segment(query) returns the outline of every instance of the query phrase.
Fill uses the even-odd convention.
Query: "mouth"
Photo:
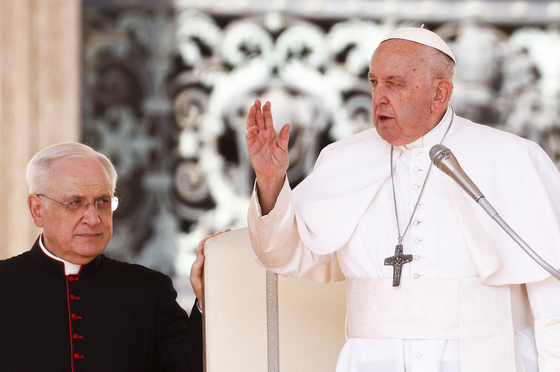
[[[99,233],[82,233],[77,235],[84,239],[93,239],[97,238],[102,235]]]
[[[387,123],[388,122],[393,119],[391,116],[384,115],[380,114],[378,114],[377,117],[377,122],[379,125],[383,125]]]

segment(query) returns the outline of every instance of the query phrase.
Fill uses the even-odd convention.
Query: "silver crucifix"
[[[403,253],[403,248],[402,244],[397,244],[395,250],[394,256],[389,257],[384,260],[384,266],[393,266],[393,286],[395,287],[400,285],[401,273],[403,265],[412,261],[413,260],[413,256],[409,254],[405,255]]]

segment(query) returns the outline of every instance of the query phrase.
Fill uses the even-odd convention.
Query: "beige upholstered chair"
[[[205,245],[204,290],[204,314],[205,368],[206,372],[260,372],[271,371],[294,372],[326,372],[335,371],[337,357],[345,341],[345,293],[344,282],[317,283],[305,278],[290,278],[269,273],[255,262],[250,250],[247,228],[242,228],[218,236],[208,240]],[[267,332],[267,284],[267,276],[270,283],[277,278],[278,327],[276,337],[272,337],[273,344],[271,350],[280,350],[269,363],[270,354],[267,348],[268,334],[275,336],[275,332]],[[271,318],[268,323],[274,324],[273,312]],[[276,288],[269,284],[269,288]]]

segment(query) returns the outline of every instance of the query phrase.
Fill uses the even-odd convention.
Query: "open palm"
[[[270,102],[265,103],[261,111],[261,104],[259,100],[256,100],[254,105],[251,107],[247,116],[247,130],[246,137],[249,153],[257,178],[257,182],[261,184],[273,183],[283,181],[286,172],[289,166],[288,144],[289,138],[289,125],[285,124],[278,136],[275,130],[271,113],[271,106]]]

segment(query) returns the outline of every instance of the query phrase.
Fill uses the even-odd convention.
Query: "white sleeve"
[[[256,190],[254,188],[248,212],[248,227],[252,250],[256,261],[264,267],[273,272],[289,276],[299,277],[311,270],[332,260],[335,254],[319,255],[314,253],[301,242],[294,213],[291,188],[286,177],[283,187],[272,211],[267,216],[262,216]]]
[[[560,281],[552,276],[544,280],[538,282],[526,284],[529,298],[535,321],[534,328],[538,354],[538,358],[539,372],[555,372],[560,371]]]

